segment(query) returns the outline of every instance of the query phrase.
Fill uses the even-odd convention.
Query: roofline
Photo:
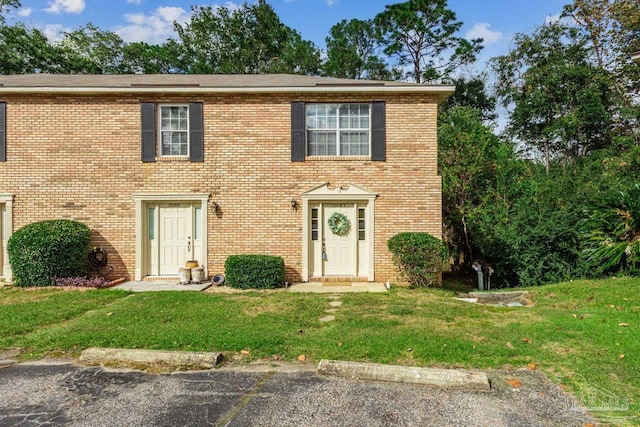
[[[637,52],[636,52],[631,55],[631,59],[635,62],[640,65],[640,51],[639,51]]]
[[[0,86],[0,94],[129,94],[148,94],[152,93],[185,94],[201,94],[242,93],[251,94],[274,93],[401,93],[419,93],[436,95],[440,103],[454,93],[455,86],[449,85],[439,85],[435,86],[425,85],[396,86],[348,85],[297,86],[271,87],[207,87],[164,85],[159,84],[151,86],[111,87],[100,86],[92,87],[83,86],[73,87],[47,86]]]

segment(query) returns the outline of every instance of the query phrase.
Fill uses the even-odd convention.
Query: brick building
[[[385,243],[394,234],[405,231],[424,231],[441,236],[441,179],[437,174],[437,105],[452,93],[453,87],[281,75],[34,75],[0,76],[0,197],[2,247],[1,272],[7,280],[11,274],[6,255],[7,241],[13,231],[33,221],[62,218],[83,221],[92,231],[92,245],[104,248],[114,269],[110,276],[137,279],[175,276],[186,260],[197,259],[210,275],[224,272],[224,260],[231,254],[256,253],[283,256],[288,281],[327,279],[392,280],[397,276]],[[327,222],[347,221],[347,232],[335,234]]]

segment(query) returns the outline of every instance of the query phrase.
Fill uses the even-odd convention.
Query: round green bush
[[[446,261],[447,255],[446,247],[441,240],[427,233],[421,232],[407,232],[397,234],[388,240],[387,245],[392,254],[392,258],[402,276],[413,286],[420,287],[431,286],[435,284],[436,273],[442,272]]]
[[[16,231],[10,238],[7,247],[9,259],[13,274],[14,285],[28,287],[53,286],[55,278],[85,276],[88,272],[87,257],[90,241],[90,230],[86,225],[72,220],[48,220],[29,224]]]

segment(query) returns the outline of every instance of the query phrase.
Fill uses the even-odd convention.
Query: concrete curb
[[[102,365],[132,367],[140,369],[155,368],[162,368],[182,370],[200,370],[213,368],[223,360],[223,354],[218,352],[194,352],[176,351],[121,349],[107,348],[90,348],[83,351],[80,358],[80,363],[88,365]]]
[[[321,360],[317,369],[319,374],[353,379],[372,380],[407,383],[429,385],[452,389],[478,391],[491,391],[490,383],[486,374],[482,372],[455,370],[411,367],[365,363],[343,361]]]

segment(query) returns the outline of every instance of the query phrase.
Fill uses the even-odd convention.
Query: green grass
[[[237,352],[248,350],[251,358],[273,358],[291,360],[304,353],[312,362],[324,358],[424,366],[492,368],[504,367],[523,368],[532,362],[554,380],[579,395],[596,390],[614,394],[630,404],[629,415],[640,411],[640,280],[628,278],[592,281],[578,281],[528,289],[534,296],[535,307],[513,308],[472,305],[452,299],[453,293],[447,290],[394,288],[387,294],[343,294],[343,304],[332,323],[318,322],[328,305],[326,296],[315,294],[245,292],[240,294],[219,294],[176,292],[133,294],[108,290],[95,291],[29,290],[6,288],[0,290],[0,348],[20,347],[24,358],[38,358],[48,354],[69,353],[76,356],[80,350],[90,346]]]

